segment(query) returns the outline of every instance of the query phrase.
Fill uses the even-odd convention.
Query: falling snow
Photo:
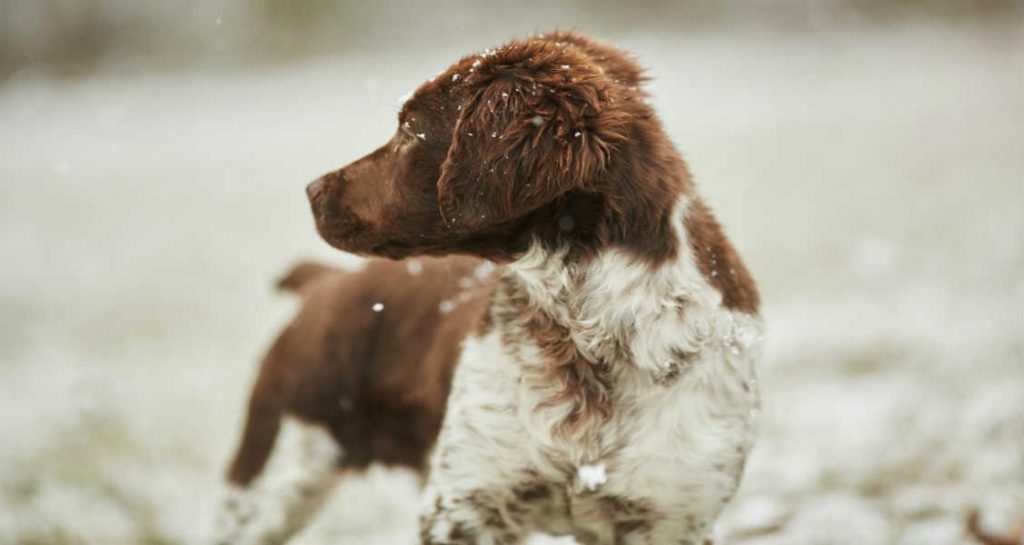
[[[961,545],[966,510],[978,506],[986,529],[1007,532],[1020,516],[1024,484],[1020,445],[1024,432],[1024,380],[1020,368],[1024,256],[1020,108],[1017,35],[982,27],[930,27],[922,21],[913,26],[830,34],[825,56],[818,38],[694,36],[686,70],[676,70],[675,35],[636,36],[629,44],[656,77],[649,87],[666,130],[692,163],[697,181],[761,285],[769,340],[759,372],[763,399],[760,434],[736,497],[717,525],[715,542],[733,545],[915,544]],[[323,167],[370,150],[364,126],[384,134],[394,119],[379,112],[425,64],[401,52],[368,59],[353,57],[247,74],[82,79],[74,85],[19,74],[0,94],[0,131],[6,150],[0,220],[9,267],[0,267],[4,365],[0,365],[0,392],[5,414],[0,430],[0,543],[198,543],[237,435],[259,353],[294,309],[295,300],[267,289],[271,279],[298,256],[321,256],[329,262],[358,267],[359,260],[328,249],[313,230],[295,175],[318,167],[303,146],[327,141]],[[376,468],[365,478],[347,478],[320,518],[295,544],[389,545],[415,541],[418,498],[415,476]],[[144,230],[123,228],[125,221],[164,217],[168,209],[188,211],[188,221],[149,221]],[[193,236],[225,221],[225,194],[242,213],[214,237]],[[373,74],[378,82],[338,99],[353,74]],[[238,127],[265,127],[239,151]],[[180,136],[193,119],[210,120],[183,145]],[[276,108],[264,107],[271,96],[307,97]],[[722,351],[749,346],[749,335],[740,332]],[[297,118],[304,119],[302,143],[287,137]],[[460,291],[436,309],[448,314],[459,306]],[[430,57],[431,68],[452,61],[446,50]],[[495,273],[489,262],[473,272],[478,279]],[[426,274],[427,266],[408,262],[409,275]],[[160,150],[173,150],[174,168],[168,168]],[[223,167],[239,175],[210,180]],[[340,412],[354,401],[336,400]]]
[[[474,269],[474,275],[478,280],[483,280],[490,276],[496,268],[495,263],[488,261],[484,261]]]

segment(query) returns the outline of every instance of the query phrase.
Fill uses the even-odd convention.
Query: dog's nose
[[[315,199],[323,189],[324,182],[322,178],[318,178],[312,182],[307,185],[306,190],[307,195],[310,200]]]

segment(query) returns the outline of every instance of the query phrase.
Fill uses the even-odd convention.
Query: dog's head
[[[462,60],[416,90],[400,110],[395,136],[376,151],[311,183],[307,189],[319,233],[331,245],[350,252],[398,258],[416,254],[467,253],[498,259],[511,258],[533,238],[593,237],[609,207],[609,189],[615,182],[615,166],[630,162],[619,155],[637,133],[635,124],[651,117],[638,88],[641,70],[622,52],[574,34],[556,34],[512,43]]]

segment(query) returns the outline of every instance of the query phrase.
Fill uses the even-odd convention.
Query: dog
[[[346,271],[307,261],[297,265],[277,283],[279,289],[300,296],[300,308],[291,323],[279,334],[264,357],[248,403],[248,412],[241,439],[227,473],[228,490],[218,512],[211,542],[220,545],[284,543],[308,523],[343,475],[360,473],[372,463],[408,468],[423,475],[428,453],[439,428],[461,339],[478,327],[492,284],[492,263],[468,257],[426,258],[403,261],[373,260],[359,271]],[[276,465],[266,466],[272,454]]]
[[[294,276],[306,302],[294,324],[271,350],[254,389],[246,432],[228,478],[236,487],[235,507],[252,504],[249,486],[270,449],[280,414],[304,430],[307,447],[287,503],[277,511],[294,526],[312,510],[340,467],[360,468],[373,461],[428,469],[420,519],[421,545],[517,544],[533,532],[573,536],[583,544],[700,544],[708,541],[716,517],[736,491],[755,435],[759,398],[755,370],[763,342],[759,295],[752,277],[705,202],[647,100],[642,70],[627,53],[579,34],[559,32],[516,41],[466,57],[418,88],[401,107],[396,134],[378,150],[309,184],[307,191],[319,235],[338,250],[393,260],[373,260],[362,273],[325,272],[312,266]],[[293,342],[298,355],[309,349],[325,354],[299,364],[287,363]]]

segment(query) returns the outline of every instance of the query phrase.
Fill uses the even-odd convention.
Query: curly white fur
[[[561,440],[552,431],[568,410],[551,401],[562,385],[531,381],[533,369],[545,365],[535,342],[510,343],[501,323],[482,337],[467,339],[455,377],[447,415],[434,453],[423,513],[427,543],[516,543],[531,530],[574,535],[588,543],[702,543],[721,509],[735,492],[754,436],[758,401],[754,364],[759,360],[763,335],[760,318],[723,308],[721,294],[703,278],[691,253],[683,223],[688,203],[684,197],[676,208],[673,225],[681,243],[677,259],[654,270],[619,250],[608,249],[578,269],[565,265],[565,252],[545,250],[539,245],[502,272],[506,280],[524,288],[530,301],[566,327],[575,349],[589,361],[605,362],[611,374],[611,415],[601,426],[595,445]],[[548,487],[543,510],[531,510],[514,494],[517,488],[534,481]],[[600,486],[579,479],[584,467],[600,465],[605,469]]]

